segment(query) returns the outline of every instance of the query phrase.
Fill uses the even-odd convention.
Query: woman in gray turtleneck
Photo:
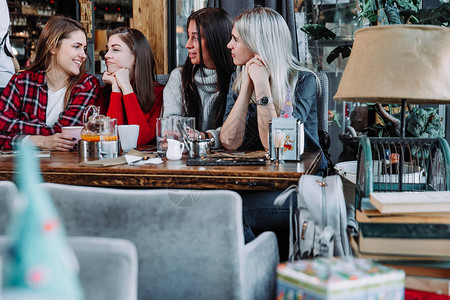
[[[227,44],[231,37],[232,21],[224,10],[220,8],[203,8],[191,14],[187,22],[188,40],[185,47],[188,49],[189,55],[184,65],[173,70],[164,91],[164,111],[163,116],[187,116],[196,118],[196,129],[200,131],[203,139],[214,137],[216,149],[220,144],[219,134],[223,119],[230,80],[234,67]]]

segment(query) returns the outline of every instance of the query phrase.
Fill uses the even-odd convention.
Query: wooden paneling
[[[159,74],[168,74],[168,55],[167,20],[167,0],[133,0],[133,17],[130,21],[130,26],[143,32],[149,41],[155,56],[156,64],[156,72]]]

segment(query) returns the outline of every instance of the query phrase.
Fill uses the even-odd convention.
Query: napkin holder
[[[283,150],[283,160],[288,161],[300,161],[302,155],[304,151],[304,128],[303,124],[300,119],[294,118],[275,118],[270,121],[269,126],[269,155],[271,160],[275,160],[276,157],[274,143],[274,139],[276,130],[282,130],[285,134],[285,138]]]
[[[78,149],[79,157],[88,158],[111,158],[118,157],[119,151],[119,145],[118,140],[112,141],[86,141],[81,139],[78,143]]]

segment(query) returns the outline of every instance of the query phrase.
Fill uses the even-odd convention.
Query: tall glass
[[[100,152],[103,158],[108,158],[117,157],[119,152],[119,147],[117,131],[117,119],[105,118],[101,127],[100,140]]]
[[[195,131],[195,119],[196,118],[192,117],[171,116],[164,118],[157,118],[156,127],[157,152],[160,154],[165,154],[167,150],[167,139],[174,139],[183,142],[182,135],[178,128],[177,123],[179,121],[181,121],[183,126],[190,129],[190,130]]]
[[[172,123],[172,118],[168,117],[166,118],[157,118],[156,125],[156,132],[157,152],[160,154],[165,154],[167,150],[167,139],[172,138],[174,138],[174,135]]]

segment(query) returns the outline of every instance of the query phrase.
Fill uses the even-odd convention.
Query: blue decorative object
[[[37,298],[66,299],[84,299],[78,279],[78,264],[75,257],[66,240],[64,230],[57,212],[47,192],[40,184],[42,180],[40,174],[39,161],[35,156],[35,148],[28,143],[23,143],[19,148],[20,152],[16,161],[16,182],[20,196],[15,202],[9,232],[11,240],[11,247],[5,262],[5,274],[3,284],[4,291],[15,292],[31,294]]]

